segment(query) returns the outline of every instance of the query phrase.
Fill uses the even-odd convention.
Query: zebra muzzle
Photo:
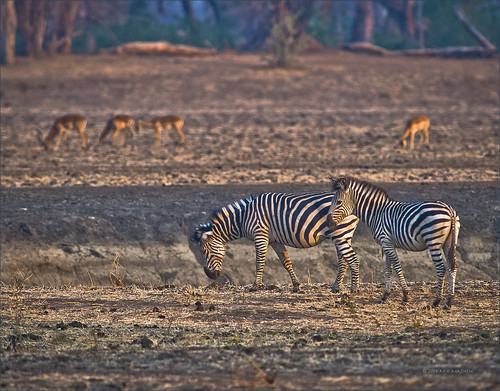
[[[220,270],[211,270],[206,267],[204,267],[205,274],[211,279],[216,280],[218,279],[221,273]]]
[[[328,225],[331,230],[333,230],[336,226],[337,225],[332,215],[330,213],[327,218]]]

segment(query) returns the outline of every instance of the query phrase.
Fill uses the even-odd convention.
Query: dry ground
[[[383,288],[374,284],[362,284],[361,293],[351,298],[330,293],[327,285],[305,285],[303,294],[292,294],[288,286],[269,286],[267,291],[249,294],[246,287],[223,286],[218,288],[162,287],[153,289],[137,288],[70,287],[53,289],[14,287],[2,290],[2,389],[33,390],[70,390],[243,389],[277,389],[470,390],[499,389],[498,356],[498,283],[471,282],[457,284],[457,305],[450,311],[424,308],[434,298],[430,284],[411,284],[411,301],[406,307],[399,304],[400,291],[384,305],[376,304]],[[260,374],[250,363],[246,356],[264,372]]]
[[[144,390],[149,389],[498,389],[498,281],[499,60],[470,60],[376,57],[339,52],[303,56],[298,67],[287,70],[269,68],[258,54],[225,54],[201,58],[93,56],[58,56],[35,60],[20,59],[15,66],[1,68],[2,293],[2,389],[112,389]],[[328,175],[350,174],[385,185],[394,196],[401,200],[440,199],[456,207],[461,218],[457,304],[450,312],[424,309],[431,300],[435,273],[428,256],[401,254],[407,278],[412,284],[410,305],[400,307],[398,290],[386,305],[376,305],[383,268],[378,249],[366,229],[360,228],[353,244],[362,261],[362,292],[352,299],[329,293],[327,284],[333,282],[332,251],[327,245],[293,255],[295,267],[306,288],[303,295],[290,294],[287,275],[276,261],[269,260],[264,277],[269,290],[250,295],[244,286],[253,282],[252,246],[231,246],[224,269],[226,280],[235,282],[218,290],[198,288],[209,283],[186,240],[194,225],[205,222],[211,210],[254,192],[326,190]],[[175,132],[165,132],[162,148],[152,149],[153,133],[146,129],[135,137],[135,148],[115,149],[107,142],[98,150],[81,151],[76,135],[68,135],[68,146],[48,155],[37,142],[36,127],[46,134],[57,116],[74,112],[87,116],[89,136],[94,144],[111,113],[126,113],[145,120],[157,115],[176,114],[185,118],[186,145],[179,145]],[[416,114],[430,117],[430,148],[404,152],[397,146],[405,122]],[[126,274],[124,288],[109,288],[109,274],[115,252],[121,252]],[[243,352],[269,376],[277,375],[271,385],[251,366]],[[205,311],[195,311],[198,300]]]
[[[47,58],[36,62],[22,59],[15,66],[2,69],[2,184],[9,187],[92,185],[140,185],[267,183],[323,183],[329,175],[348,174],[379,182],[480,181],[498,180],[498,101],[499,71],[498,60],[452,60],[397,57],[387,58],[333,52],[304,57],[297,68],[289,70],[269,68],[259,55],[226,54],[203,58],[135,57],[105,55]],[[108,143],[97,151],[80,151],[77,136],[69,135],[70,147],[58,153],[46,154],[38,144],[35,130],[38,126],[46,135],[56,116],[68,113],[79,113],[87,116],[89,137],[94,144],[111,114],[124,113],[146,120],[158,115],[177,114],[185,119],[186,145],[179,146],[176,131],[165,132],[163,148],[151,149],[154,131],[145,129],[136,138],[136,150],[115,151]],[[399,150],[398,141],[408,118],[426,114],[431,120],[430,135],[431,148],[412,152]]]

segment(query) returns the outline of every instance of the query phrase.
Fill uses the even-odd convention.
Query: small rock
[[[137,339],[132,341],[132,344],[139,344],[144,348],[152,348],[154,344],[154,342],[150,339],[146,337],[142,337],[144,338]]]

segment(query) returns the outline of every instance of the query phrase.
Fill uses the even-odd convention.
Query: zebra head
[[[199,243],[201,252],[205,263],[204,270],[207,276],[213,280],[217,280],[221,273],[221,268],[225,253],[225,244],[217,234],[216,236],[212,230],[212,224],[205,224],[197,227],[190,238],[191,241]]]
[[[349,186],[350,182],[350,179],[346,177],[341,177],[336,179],[330,178],[332,185],[332,192],[335,192],[328,214],[328,224],[330,229],[334,230],[341,221],[353,213],[355,206],[354,202],[351,196],[351,190]]]

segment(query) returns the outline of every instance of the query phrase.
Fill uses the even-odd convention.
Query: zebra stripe
[[[191,237],[192,241],[199,242],[205,265],[204,270],[209,278],[217,279],[220,275],[227,242],[245,237],[254,241],[256,252],[256,276],[251,291],[259,289],[262,285],[262,279],[268,247],[270,244],[289,273],[295,291],[299,291],[300,285],[285,247],[306,248],[316,246],[328,238],[334,242],[337,250],[339,267],[336,280],[331,291],[339,292],[348,265],[351,270],[351,291],[356,292],[359,288],[359,259],[350,244],[359,220],[356,216],[350,216],[343,221],[333,230],[328,227],[327,216],[334,194],[330,192],[311,192],[302,194],[274,193],[266,193],[255,197],[247,198],[223,207],[213,212],[210,223],[198,226]]]
[[[442,257],[443,250],[447,259],[450,279],[448,299],[445,308],[451,307],[455,287],[456,271],[455,253],[460,225],[459,218],[455,211],[448,205],[440,201],[430,202],[405,203],[392,200],[385,190],[372,184],[349,177],[342,177],[332,180],[332,188],[335,193],[328,216],[329,228],[335,228],[337,224],[350,215],[357,216],[370,227],[374,238],[381,246],[386,257],[385,270],[385,291],[381,301],[385,301],[389,294],[391,285],[390,278],[392,267],[398,276],[403,292],[403,302],[407,302],[408,294],[408,289],[395,248],[400,248],[412,251],[422,251],[428,248],[435,266],[438,278],[438,286],[436,298],[431,306],[436,307],[441,300],[444,286],[445,267]]]

